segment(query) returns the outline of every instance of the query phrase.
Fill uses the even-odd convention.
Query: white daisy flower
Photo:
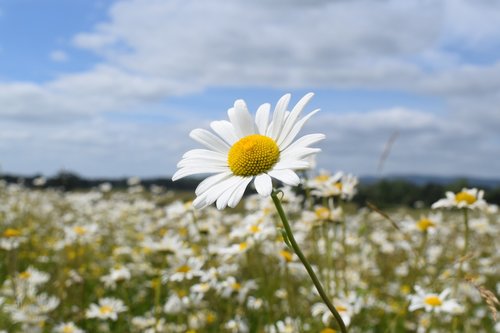
[[[85,331],[76,326],[73,322],[65,322],[67,323],[62,323],[54,327],[54,333],[85,333]]]
[[[174,181],[187,176],[209,173],[215,173],[200,183],[195,192],[197,197],[192,204],[197,208],[203,208],[215,202],[218,209],[222,209],[227,206],[235,207],[241,199],[247,186],[253,180],[257,192],[262,196],[269,196],[272,191],[272,177],[288,185],[295,186],[301,182],[294,170],[310,168],[308,157],[320,151],[320,149],[308,147],[326,137],[322,134],[311,134],[295,139],[306,121],[319,110],[315,110],[300,119],[300,114],[314,94],[310,93],[302,98],[291,111],[287,111],[291,95],[287,94],[280,98],[270,119],[270,104],[266,103],[258,108],[255,119],[251,116],[244,101],[236,100],[233,107],[228,110],[229,120],[214,121],[210,125],[214,133],[204,129],[194,129],[189,136],[209,149],[194,149],[187,152],[178,164],[179,170],[172,176]]]
[[[439,294],[429,293],[424,290],[419,286],[415,286],[415,291],[418,293],[409,296],[410,302],[409,311],[413,311],[424,308],[427,313],[432,311],[436,312],[457,313],[461,312],[461,307],[456,300],[452,299],[447,299],[452,289],[447,288]]]
[[[127,306],[125,306],[122,300],[114,298],[103,298],[98,301],[98,304],[91,304],[89,309],[86,312],[86,317],[89,318],[110,319],[116,321],[118,317],[118,314],[122,312],[127,311]]]
[[[455,207],[459,208],[478,209],[486,209],[488,205],[483,198],[484,194],[484,190],[479,190],[476,188],[463,188],[461,192],[456,193],[450,192],[451,191],[446,192],[446,198],[441,199],[434,203],[432,206],[433,209],[440,208],[451,208]]]

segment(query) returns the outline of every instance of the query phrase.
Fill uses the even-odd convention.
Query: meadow
[[[133,181],[126,190],[114,190],[108,183],[87,191],[61,191],[53,189],[34,189],[2,182],[0,186],[0,332],[54,332],[58,333],[139,332],[151,333],[248,332],[284,333],[301,332],[327,333],[338,332],[338,327],[317,293],[300,261],[283,239],[282,226],[271,200],[254,194],[247,195],[235,209],[218,210],[211,206],[196,211],[191,204],[194,194],[178,193],[159,187],[146,188]],[[483,201],[480,192],[466,189],[447,198],[435,207],[378,209],[376,205],[358,206],[350,202],[356,191],[356,179],[348,175],[334,176],[323,174],[304,182],[305,191],[299,192],[285,186],[280,195],[297,239],[350,332],[500,332],[496,317],[500,255],[499,246],[500,217],[496,207]]]

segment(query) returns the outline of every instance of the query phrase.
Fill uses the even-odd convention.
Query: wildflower
[[[280,320],[276,322],[274,326],[269,326],[266,331],[270,333],[292,333],[301,332],[300,321],[299,319],[295,319],[290,317],[286,317],[284,320]]]
[[[47,282],[49,280],[50,276],[50,275],[44,272],[38,270],[32,267],[29,267],[28,269],[18,274],[18,279],[23,282],[29,285],[35,286],[36,287]]]
[[[312,144],[324,139],[324,134],[314,134],[306,135],[294,141],[299,132],[307,120],[319,110],[315,110],[299,120],[300,114],[314,94],[310,93],[302,98],[289,113],[287,109],[291,94],[284,95],[278,102],[270,122],[270,104],[266,103],[258,108],[255,120],[251,116],[244,101],[240,100],[235,101],[234,106],[228,110],[229,121],[214,121],[210,125],[215,134],[207,130],[201,129],[195,129],[189,135],[209,149],[195,149],[187,152],[178,164],[179,169],[173,176],[174,181],[184,177],[197,174],[214,173],[199,184],[195,192],[197,196],[193,203],[194,207],[199,208],[205,207],[215,202],[218,209],[222,209],[227,206],[235,207],[241,199],[248,184],[253,181],[257,192],[262,196],[269,196],[272,191],[272,177],[288,185],[295,186],[300,183],[300,179],[294,171],[310,167],[306,157],[316,153],[321,149],[308,147]]]
[[[346,326],[349,326],[352,318],[356,312],[356,307],[349,302],[344,300],[340,300],[336,299],[334,303],[335,306],[342,319]],[[323,324],[328,325],[333,318],[332,314],[328,308],[324,303],[315,303],[311,308],[311,315],[315,317],[320,315],[322,320]]]
[[[5,312],[8,313],[14,322],[22,323],[28,325],[31,329],[33,325],[39,325],[49,319],[48,314],[57,308],[61,301],[57,297],[48,295],[44,293],[29,299],[25,298],[23,304],[7,304],[4,308]],[[23,331],[32,331],[27,329]]]
[[[186,313],[188,309],[193,308],[199,308],[204,306],[203,297],[203,293],[189,293],[183,289],[179,289],[174,292],[167,298],[166,302],[163,307],[163,311],[167,314],[178,314],[182,312]]]
[[[85,331],[76,326],[73,322],[69,322],[65,323],[62,323],[54,327],[54,333],[85,333]]]
[[[451,208],[455,207],[460,208],[476,209],[477,208],[482,209],[486,209],[488,205],[483,198],[484,194],[484,190],[479,190],[475,188],[470,189],[464,188],[460,192],[456,193],[450,192],[451,191],[446,192],[446,198],[441,199],[434,203],[432,206],[433,209],[438,208]]]
[[[424,308],[426,312],[432,312],[430,311],[439,312],[454,313],[459,312],[461,307],[456,300],[452,299],[446,299],[450,293],[452,289],[447,288],[439,294],[433,293],[429,293],[425,291],[419,286],[415,286],[416,295],[409,295],[410,302],[409,311],[414,311],[419,309]]]
[[[414,220],[410,218],[404,226],[409,230],[418,231],[422,233],[427,233],[434,234],[438,226],[442,223],[442,214],[439,213],[437,214],[422,215],[418,220]]]
[[[250,291],[257,289],[257,283],[253,280],[249,280],[241,283],[237,281],[235,277],[229,276],[225,281],[221,281],[221,283],[216,286],[217,291],[220,293],[222,297],[227,298],[234,294],[239,302],[243,304],[243,302]]]
[[[172,274],[168,276],[169,281],[177,281],[190,280],[197,276],[200,276],[202,272],[202,267],[204,264],[203,260],[196,257],[190,257],[187,261],[183,262],[177,266],[173,268]],[[163,279],[164,281],[168,278],[164,275]]]
[[[346,174],[340,171],[331,176],[327,171],[321,171],[319,175],[313,178],[307,182],[307,186],[312,189],[311,194],[321,197],[333,197],[338,196],[345,200],[351,200],[357,192],[358,178],[351,174]]]
[[[45,177],[41,176],[34,179],[33,178],[32,184],[37,187],[40,187],[45,185],[47,181],[47,179]]]
[[[106,183],[101,183],[98,187],[101,192],[106,193],[111,191],[112,189],[112,184],[108,182],[104,182]]]
[[[101,281],[103,282],[105,286],[112,289],[116,288],[116,284],[122,282],[131,278],[131,274],[129,270],[125,267],[119,267],[117,268],[112,268],[109,274],[101,277]]]
[[[98,301],[98,304],[91,304],[89,309],[87,310],[86,315],[87,318],[112,319],[110,320],[116,321],[118,317],[118,314],[127,310],[127,308],[124,304],[122,300],[114,298],[103,298]]]
[[[225,329],[232,333],[244,333],[249,332],[249,328],[247,324],[240,316],[236,316],[236,318],[230,320],[224,325]]]
[[[337,332],[333,329],[329,328],[324,328],[324,329],[319,332],[322,333],[335,333]]]
[[[23,237],[23,231],[19,229],[12,228],[8,228],[1,232],[0,235],[0,249],[3,249],[9,251],[13,250],[18,248],[25,239],[25,237]]]

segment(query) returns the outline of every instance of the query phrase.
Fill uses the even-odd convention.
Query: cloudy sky
[[[264,102],[275,103],[281,95],[291,91],[293,103],[309,91],[317,93],[309,107],[323,110],[305,127],[307,132],[324,132],[328,138],[320,144],[323,151],[318,157],[318,166],[333,171],[342,170],[360,175],[377,174],[379,159],[389,139],[397,134],[382,174],[402,173],[500,177],[500,4],[497,0],[231,0],[119,0],[0,0],[0,166],[2,172],[52,175],[63,168],[87,176],[169,176],[184,151],[197,146],[187,135],[194,127],[207,127],[211,120],[225,119],[227,110],[236,99],[243,98],[253,111]]]

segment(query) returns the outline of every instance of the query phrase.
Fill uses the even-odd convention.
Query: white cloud
[[[283,90],[302,88],[390,89],[439,98],[446,107],[440,114],[407,108],[404,104],[385,109],[338,115],[322,113],[312,126],[328,134],[322,159],[327,167],[363,173],[374,171],[386,140],[396,131],[401,132],[387,165],[388,171],[498,175],[499,165],[490,157],[496,154],[500,124],[500,59],[482,64],[474,63],[462,50],[487,52],[498,45],[500,38],[500,4],[492,0],[412,0],[294,1],[286,0],[268,1],[120,0],[110,7],[108,19],[75,36],[72,45],[102,57],[100,62],[84,71],[64,73],[47,82],[0,82],[0,116],[4,123],[1,133],[3,161],[18,161],[5,167],[21,171],[39,163],[42,171],[53,172],[62,166],[91,175],[123,173],[151,174],[172,173],[176,159],[189,144],[188,129],[199,125],[184,122],[167,125],[115,123],[104,116],[109,113],[125,112],[137,114],[173,96],[190,95],[211,87],[271,87]],[[67,57],[64,52],[55,50],[50,56],[55,61],[62,61]],[[483,160],[488,161],[475,168],[473,164]],[[162,112],[172,115],[176,110],[169,109]]]
[[[49,57],[52,61],[57,62],[64,62],[68,60],[68,56],[64,51],[60,50],[53,50],[49,55]]]
[[[276,2],[220,1],[207,2],[187,1],[132,0],[119,2],[110,10],[110,21],[97,25],[94,31],[77,35],[74,40],[76,46],[89,49],[101,55],[110,62],[147,75],[161,75],[185,83],[202,86],[239,84],[287,86],[327,84],[344,86],[343,81],[360,83],[364,80],[389,83],[388,76],[414,76],[418,70],[409,62],[403,62],[397,57],[420,52],[433,45],[439,37],[441,12],[429,2],[415,1],[387,1],[383,2],[367,1],[320,1],[307,5],[280,1]]]
[[[460,43],[460,47],[475,48],[489,46],[493,43],[500,46],[500,30],[497,25],[500,20],[500,2],[493,0],[459,0],[445,0],[446,6],[446,11],[444,37],[451,42]]]
[[[331,170],[343,170],[353,172],[359,175],[377,174],[379,160],[387,142],[396,131],[398,135],[385,164],[384,173],[407,173],[449,175],[469,175],[498,177],[499,160],[491,157],[498,155],[498,137],[476,130],[474,122],[467,123],[449,113],[438,116],[422,111],[397,108],[370,112],[337,115],[321,114],[312,123],[313,128],[326,134],[327,138],[322,144],[323,152],[319,156],[319,164]]]

